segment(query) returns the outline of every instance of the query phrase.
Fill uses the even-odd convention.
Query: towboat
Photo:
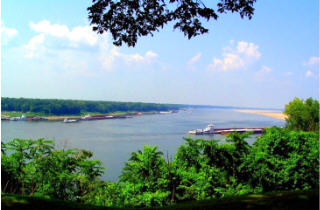
[[[65,118],[63,122],[66,123],[72,123],[77,122],[79,121],[75,119],[71,119]]]
[[[238,133],[251,132],[255,134],[260,134],[263,132],[264,128],[264,127],[239,128],[214,128],[213,124],[209,124],[206,128],[202,129],[198,129],[189,131],[189,134],[198,135],[208,135],[215,134],[226,135],[234,132]]]
[[[28,119],[26,118],[25,115],[20,116],[22,117],[12,117],[8,119],[11,121],[24,121]]]
[[[213,134],[215,133],[214,126],[213,124],[209,124],[206,128],[202,129],[198,129],[189,131],[189,134],[201,135],[202,134]]]
[[[88,115],[83,116],[85,117],[81,117],[81,120],[89,120],[91,117],[91,115],[88,114]]]

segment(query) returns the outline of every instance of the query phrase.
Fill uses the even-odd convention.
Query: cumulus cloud
[[[195,69],[194,64],[199,61],[202,55],[202,53],[199,53],[197,54],[187,61],[187,68],[190,69],[194,70]]]
[[[54,24],[47,20],[43,20],[37,23],[30,22],[29,26],[37,34],[29,40],[29,42],[23,46],[25,57],[31,59],[37,58],[41,56],[46,59],[56,60],[56,63],[60,63],[64,68],[71,69],[88,68],[93,65],[100,69],[108,71],[112,70],[120,66],[126,65],[133,69],[136,67],[143,68],[145,66],[149,68],[151,65],[159,63],[157,60],[158,54],[150,50],[148,50],[145,54],[137,53],[128,54],[120,52],[120,49],[112,45],[111,41],[109,39],[109,34],[99,35],[92,31],[91,26],[79,26],[71,28],[66,25],[60,24]],[[77,65],[81,62],[81,66]]]
[[[252,63],[260,59],[261,55],[260,51],[259,50],[259,46],[254,44],[255,43],[250,43],[243,41],[239,41],[235,47],[234,45],[234,40],[230,41],[231,46],[226,46],[228,47],[223,48],[222,58],[213,58],[213,62],[212,63],[208,65],[208,69],[211,70],[215,70],[227,72],[228,71],[235,70],[239,70],[245,68],[251,64]]]
[[[87,44],[91,45],[91,46],[96,44],[98,40],[98,35],[94,32],[92,30],[90,26],[80,26],[69,29],[66,25],[52,24],[48,21],[44,20],[37,23],[30,22],[30,28],[32,29],[36,32],[51,36],[60,38],[64,38],[68,40],[76,43],[78,42]]]
[[[3,44],[7,44],[9,41],[10,40],[18,34],[18,31],[16,29],[12,28],[5,27],[1,22],[1,32],[2,42]]]
[[[115,63],[120,63],[129,65],[132,68],[139,65],[148,65],[153,63],[157,63],[157,57],[158,57],[157,53],[156,53],[152,51],[147,51],[144,55],[138,54],[140,53],[131,54],[127,54],[119,52],[119,48],[113,47],[109,52],[105,52],[100,56],[100,60],[102,63],[105,70],[110,71],[114,68]],[[117,58],[119,62],[116,62]]]
[[[147,51],[146,53],[146,57],[151,58],[155,58],[159,56],[155,53],[151,51]]]
[[[45,36],[42,34],[40,34],[34,37],[30,40],[29,41],[27,45],[25,45],[25,47],[27,50],[27,52],[25,56],[27,58],[32,58],[38,55],[39,52],[40,54],[40,49],[43,49],[42,45],[45,39]]]
[[[131,62],[138,63],[147,63],[151,61],[158,56],[157,55],[157,54],[151,51],[147,51],[144,56],[137,53],[135,54],[119,54],[119,56],[120,56],[129,63],[133,63]]]

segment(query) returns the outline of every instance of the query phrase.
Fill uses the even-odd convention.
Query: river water
[[[172,114],[143,115],[125,119],[115,119],[92,121],[82,121],[78,123],[68,123],[42,121],[38,122],[16,121],[1,121],[1,140],[5,142],[14,138],[33,139],[44,138],[54,140],[57,148],[76,148],[89,150],[93,152],[94,157],[92,158],[101,160],[106,170],[102,178],[105,180],[116,181],[121,173],[121,169],[129,158],[131,153],[143,148],[145,144],[158,146],[159,150],[173,158],[176,151],[179,146],[184,143],[183,137],[189,137],[188,131],[199,128],[205,128],[209,123],[213,123],[216,128],[243,127],[284,126],[284,121],[253,114],[235,112],[230,109],[194,109]],[[217,139],[224,143],[224,136],[216,135],[214,136],[198,136],[205,139]],[[255,138],[252,138],[247,141],[252,144]]]

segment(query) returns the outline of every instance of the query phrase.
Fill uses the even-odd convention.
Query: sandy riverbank
[[[265,110],[234,110],[235,112],[239,112],[252,114],[256,114],[265,116],[274,118],[276,119],[285,120],[286,116],[285,114],[279,111]]]

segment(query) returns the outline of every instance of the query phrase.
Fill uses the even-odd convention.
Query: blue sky
[[[7,97],[51,98],[123,101],[134,101],[168,103],[218,105],[281,108],[295,97],[306,98],[310,97],[318,98],[319,68],[319,5],[317,0],[300,1],[284,0],[280,1],[260,0],[255,5],[255,14],[251,20],[243,19],[237,14],[221,14],[218,20],[205,23],[209,28],[209,33],[189,40],[181,32],[173,30],[170,23],[152,37],[141,37],[135,48],[115,47],[109,34],[98,35],[91,31],[86,10],[92,1],[82,0],[59,0],[51,1],[35,0],[25,1],[11,0],[1,2],[1,80],[1,95]],[[209,7],[211,1],[207,0],[206,3]]]

